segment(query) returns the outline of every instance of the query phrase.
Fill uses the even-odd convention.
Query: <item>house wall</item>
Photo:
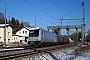
[[[0,42],[4,42],[4,28],[0,28]]]
[[[12,29],[9,25],[7,28],[6,26],[6,45],[11,43],[12,39]],[[4,44],[4,28],[2,27],[0,27],[0,42],[3,42]]]
[[[12,39],[12,29],[9,25],[7,28],[6,26],[6,43],[9,44],[11,43]]]
[[[12,42],[18,41],[19,43],[20,41],[19,36],[12,36]]]
[[[29,35],[29,30],[25,29],[27,28],[22,28],[21,30],[16,33],[16,35],[28,37]]]
[[[29,31],[28,29],[24,28],[21,29],[21,30],[16,33],[16,35],[20,36],[19,39],[20,39],[20,43],[27,44],[28,41]],[[26,37],[27,39],[25,39]],[[26,41],[24,40],[28,40]]]
[[[16,35],[15,35],[13,36],[12,37],[12,43],[17,42],[22,43],[24,42],[25,44],[25,37]],[[22,41],[23,42],[21,42],[21,41]]]

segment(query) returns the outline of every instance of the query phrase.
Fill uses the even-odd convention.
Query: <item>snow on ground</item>
[[[39,54],[34,56],[22,57],[23,58],[19,60],[90,60],[90,50],[86,51],[84,52],[86,53],[80,54],[76,56],[74,49],[66,49],[64,50],[59,50],[52,52],[44,52],[43,54]]]
[[[76,60],[90,60],[90,50],[89,50],[87,51],[86,52],[86,53],[79,55],[75,58],[73,59]]]

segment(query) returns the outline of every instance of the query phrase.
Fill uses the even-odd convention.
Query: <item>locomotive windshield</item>
[[[29,30],[29,37],[38,37],[39,35],[39,29],[34,29],[36,30]]]

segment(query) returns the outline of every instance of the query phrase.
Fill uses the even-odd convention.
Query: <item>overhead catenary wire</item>
[[[75,11],[81,7],[81,4],[80,6],[76,8],[70,12],[68,14],[70,14]],[[67,16],[67,13],[66,15],[62,16],[64,17]]]
[[[23,18],[31,20],[31,19],[25,17],[12,12],[8,11],[5,11],[12,14],[13,14],[17,16],[19,16]],[[0,8],[1,10],[5,10],[1,8]]]
[[[56,1],[56,2],[69,12],[68,15],[72,14],[73,18],[74,17],[76,16],[71,13],[75,13],[73,12],[75,11],[81,7],[81,5],[70,12],[68,9],[57,0]],[[67,14],[63,16],[62,17],[68,16],[67,15]],[[79,16],[80,12],[79,13],[76,18]]]
[[[65,8],[69,13],[65,13],[67,14],[61,17],[64,17],[70,14],[71,14],[75,17],[72,13],[76,10],[80,8],[81,6],[80,4],[80,6],[76,8],[72,11],[71,12],[64,6],[57,0],[56,0],[59,4]],[[54,13],[54,14],[56,14],[52,11],[41,2],[38,0],[36,0],[40,3],[50,11]],[[54,2],[52,2],[49,0],[52,4]],[[57,7],[59,8],[58,5]],[[59,17],[58,14],[57,16]],[[64,10],[64,12],[65,12],[65,11]]]
[[[76,17],[77,19],[81,13],[81,9],[82,10],[81,8]]]
[[[59,9],[68,15],[72,18],[74,17],[71,16],[66,12],[58,6],[52,2],[53,1],[47,0]]]
[[[22,9],[13,5],[9,3],[8,5],[9,5],[17,9],[19,9],[19,10],[24,12],[33,16],[37,16],[33,14]],[[49,21],[42,18],[38,16],[37,15],[38,18],[46,21],[47,22],[52,23],[52,21]],[[0,0],[3,2],[4,2],[6,1]],[[42,24],[42,23],[41,22],[41,24]],[[55,23],[55,25],[56,25],[56,24]]]
[[[43,4],[43,3],[38,0],[37,1],[50,11],[55,15],[58,17],[61,17],[59,16],[49,8]]]
[[[22,15],[18,15],[18,14],[8,11],[5,12],[7,12],[15,15],[29,20],[28,21],[30,20],[33,21],[34,24],[34,20],[31,19],[23,16]],[[39,23],[38,21],[39,24],[44,25],[45,25],[45,24]],[[1,8],[0,8],[1,10],[5,10]],[[47,26],[48,25],[46,25],[46,26]]]
[[[7,4],[15,8],[20,10],[21,11],[25,12],[31,15],[35,16],[35,15],[22,9],[13,5],[9,3]],[[5,1],[1,0],[0,1],[4,2]]]
[[[35,15],[29,12],[26,11],[15,6],[13,6],[12,4],[9,3],[9,5],[13,6],[14,7],[24,12],[25,12],[32,15],[35,16]],[[50,9],[47,7],[41,2],[41,4],[43,4],[44,7],[46,7],[48,10],[51,11]],[[47,16],[47,13],[43,11],[39,8],[38,9],[40,9],[39,11],[42,11],[45,14],[46,13]],[[46,22],[50,22],[50,23],[53,23],[54,22],[48,21],[46,20]],[[68,15],[73,12],[69,12],[68,14],[65,15]],[[37,17],[41,19],[44,20],[44,19],[42,19],[41,17]],[[40,2],[39,0],[36,0]],[[54,23],[55,26],[56,24]],[[32,4],[32,5],[34,5]],[[54,19],[55,20],[55,18]],[[49,15],[49,14],[48,14]],[[23,16],[24,17],[24,16]],[[50,17],[50,16],[49,16]],[[53,17],[52,17],[53,18]]]
[[[63,8],[69,12],[70,12],[68,9],[57,0],[56,1],[57,3],[63,7],[65,7]],[[71,14],[74,16],[72,13]],[[68,15],[69,15],[69,14],[68,13]],[[65,16],[66,16],[66,15],[65,14]]]
[[[24,0],[24,1],[32,6],[46,15],[53,19],[54,20],[58,20],[54,18],[47,13],[43,11],[29,2],[26,0]]]
[[[25,17],[12,12],[8,11],[6,11],[12,14],[16,15],[29,20],[34,21],[32,19],[28,18]],[[18,9],[24,12],[29,13],[29,12],[26,11],[15,6],[9,3],[9,5]],[[45,26],[45,25],[48,26],[45,24],[43,24],[39,22],[38,23]],[[30,13],[31,15],[35,16],[34,15]],[[3,2],[5,1],[0,0]],[[1,10],[5,10],[3,9],[1,9],[0,7]],[[48,21],[48,22],[52,23],[49,21]],[[34,23],[34,22],[33,21],[33,23]]]

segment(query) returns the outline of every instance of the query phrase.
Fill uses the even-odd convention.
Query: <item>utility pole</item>
[[[6,4],[9,2],[7,1],[6,0],[4,10],[4,14],[5,24],[4,35],[4,46],[6,46]]]
[[[77,38],[76,42],[78,42],[78,29],[79,28],[75,27],[77,36]]]
[[[61,27],[62,26],[62,22],[63,16],[60,23],[61,23]],[[58,18],[58,20],[59,20],[59,19]]]
[[[62,19],[60,23],[61,25],[59,29],[58,30],[58,35],[61,35],[60,31],[62,30],[60,28],[62,28]],[[63,18],[63,17],[62,16],[62,18]],[[59,20],[59,19],[58,18],[58,20]]]
[[[36,17],[38,16],[35,16],[35,29],[36,27]]]

